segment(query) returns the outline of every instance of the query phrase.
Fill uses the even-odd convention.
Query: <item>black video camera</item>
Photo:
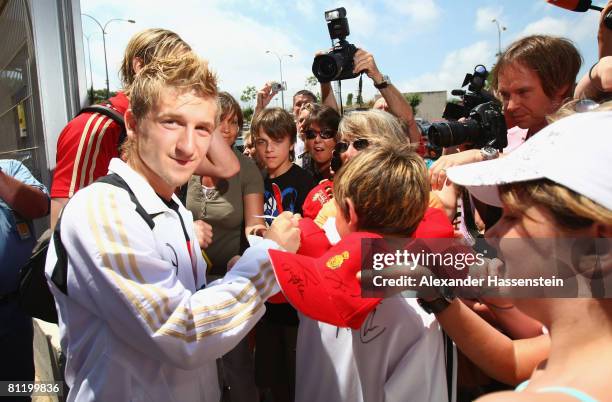
[[[440,147],[446,147],[464,144],[470,144],[475,148],[481,148],[485,146],[490,146],[501,150],[507,146],[507,130],[501,104],[490,94],[483,90],[488,73],[484,65],[476,65],[473,74],[466,74],[462,87],[468,86],[468,90],[453,90],[451,94],[460,96],[462,100],[462,105],[448,103],[442,117],[448,121],[433,123],[428,130],[427,136],[430,143]],[[463,121],[455,121],[465,117]]]
[[[356,78],[360,73],[353,73],[354,65],[354,56],[357,50],[355,46],[347,42],[346,38],[350,33],[345,7],[343,7],[325,12],[325,20],[326,18],[329,33],[332,40],[338,39],[338,43],[334,45],[331,51],[325,54],[319,55],[314,58],[312,69],[313,73],[320,83]]]
[[[451,92],[452,95],[461,97],[461,104],[447,103],[446,107],[442,116],[446,120],[455,120],[468,117],[472,109],[478,105],[488,102],[497,100],[493,96],[484,90],[484,88],[488,72],[485,66],[481,65],[477,65],[472,74],[467,73],[463,82],[462,88],[468,86],[467,91],[462,89],[456,89]]]

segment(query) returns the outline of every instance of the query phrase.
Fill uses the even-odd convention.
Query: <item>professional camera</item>
[[[488,146],[501,150],[507,146],[507,130],[501,104],[491,95],[483,90],[488,72],[484,66],[477,65],[473,74],[466,74],[462,87],[468,86],[468,90],[453,90],[451,94],[460,96],[463,104],[459,105],[448,103],[443,116],[448,121],[433,123],[426,134],[431,144],[441,147],[446,147],[464,144],[469,144],[476,148]],[[454,121],[462,118],[464,121]]]
[[[345,7],[343,7],[325,12],[325,20],[326,18],[329,33],[332,40],[338,39],[338,43],[328,53],[316,56],[313,62],[312,71],[315,77],[322,83],[337,80],[343,80],[357,77],[359,73],[353,73],[354,63],[354,56],[357,50],[355,46],[347,42],[346,38],[350,33]]]
[[[443,122],[433,123],[429,129],[427,135],[430,142],[435,145],[441,147],[447,147],[464,144],[470,144],[475,148],[481,148],[485,146],[489,146],[501,150],[507,146],[507,130],[504,117],[498,102],[492,101],[476,106],[464,121],[454,121],[450,120]]]

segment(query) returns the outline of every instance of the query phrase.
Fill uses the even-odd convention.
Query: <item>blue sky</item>
[[[279,80],[278,58],[264,52],[270,50],[282,54],[293,54],[294,58],[283,58],[283,76],[288,85],[288,98],[296,91],[305,87],[315,52],[329,47],[330,42],[323,15],[323,11],[342,6],[346,8],[351,31],[350,42],[371,52],[375,57],[378,67],[402,91],[427,90],[450,90],[459,86],[466,72],[471,71],[476,64],[493,65],[498,46],[498,30],[492,19],[496,17],[507,30],[502,33],[502,49],[517,38],[534,33],[550,34],[568,37],[574,41],[584,58],[583,73],[596,61],[598,12],[576,13],[549,5],[543,0],[385,0],[369,1],[351,0],[338,2],[298,0],[291,1],[269,0],[81,0],[81,12],[93,15],[103,24],[111,18],[135,19],[137,24],[114,22],[108,26],[107,45],[111,88],[116,89],[120,86],[117,73],[124,48],[131,35],[140,30],[151,27],[168,28],[180,34],[202,57],[206,58],[219,77],[220,87],[238,98],[245,87],[251,85],[259,87],[268,80]],[[83,16],[83,33],[90,36],[94,84],[96,88],[104,88],[104,63],[100,28]],[[358,79],[343,81],[343,93],[356,92]],[[369,99],[377,92],[366,77],[364,84],[364,99]],[[271,103],[280,105],[280,95]],[[604,0],[595,0],[594,4],[604,4]]]

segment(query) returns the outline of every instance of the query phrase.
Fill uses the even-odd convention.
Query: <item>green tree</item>
[[[361,93],[358,93],[356,101],[357,104],[361,106],[364,102],[363,103],[363,98]]]
[[[412,108],[415,115],[417,114],[418,108],[422,101],[422,95],[418,93],[412,93],[410,94],[404,94],[405,99],[408,101]]]
[[[321,95],[320,91],[315,90],[319,88],[319,83],[317,79],[314,75],[306,78],[305,85],[306,88],[315,94],[317,102],[322,102]]]
[[[347,96],[346,105],[347,107],[352,106],[353,102],[353,93],[348,93]]]
[[[257,90],[255,86],[247,86],[243,91],[240,97],[240,100],[245,103],[247,103],[251,108],[252,106],[252,102],[256,99],[257,95]]]
[[[305,87],[311,90],[315,89],[318,85],[319,83],[316,77],[314,75],[306,78]]]
[[[89,89],[88,90],[88,98],[90,102],[90,104],[97,104],[107,100],[106,91],[106,89],[93,89],[93,93],[91,88]],[[116,96],[117,92],[116,91],[112,91],[109,93],[109,97],[111,97]]]
[[[250,106],[247,107],[243,109],[242,110],[244,121],[247,122],[251,121],[252,117],[253,117],[254,109]]]

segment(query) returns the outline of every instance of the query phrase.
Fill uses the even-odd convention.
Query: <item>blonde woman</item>
[[[343,164],[368,147],[379,147],[383,146],[404,147],[409,141],[399,120],[392,115],[381,110],[368,110],[351,112],[343,117],[338,127],[340,140],[336,145],[334,151]],[[336,216],[336,210],[333,202],[325,202],[316,216],[315,222],[322,227],[329,218]],[[430,193],[429,197],[429,207],[441,209],[442,204],[436,194]],[[320,191],[316,187],[313,192]]]

